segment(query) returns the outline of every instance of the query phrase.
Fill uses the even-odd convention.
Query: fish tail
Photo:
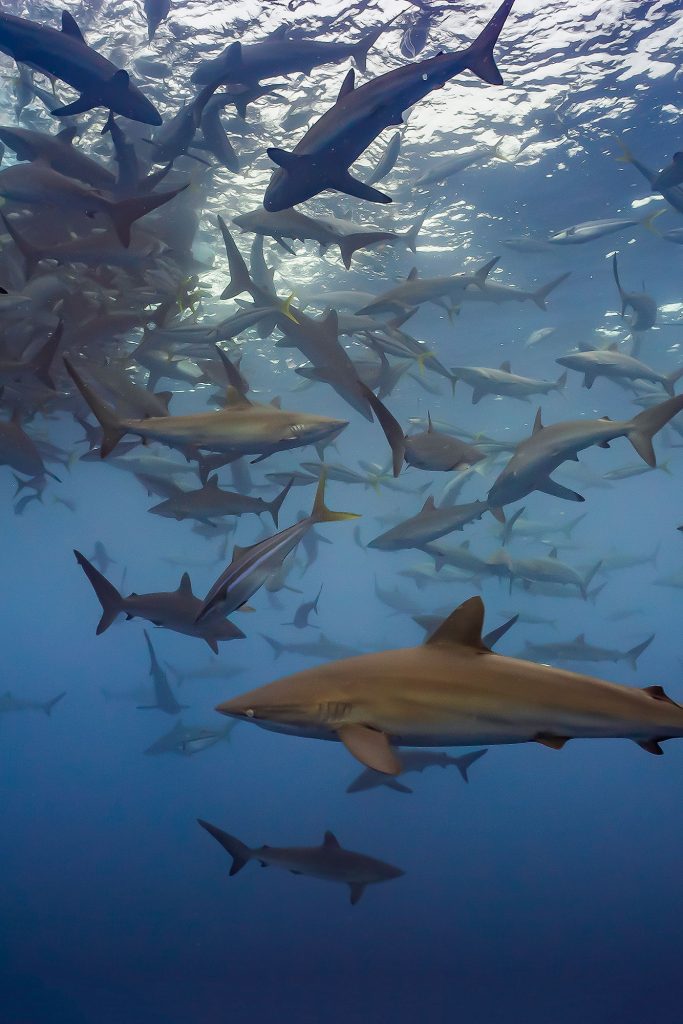
[[[278,527],[279,523],[278,523],[279,511],[293,484],[295,478],[291,478],[282,490],[279,495],[268,504],[268,509],[273,519],[276,528]]]
[[[633,670],[637,670],[637,661],[640,656],[650,645],[655,638],[655,634],[652,634],[648,639],[628,650],[625,654],[625,660],[627,660]]]
[[[543,311],[547,310],[546,301],[549,294],[565,280],[570,276],[571,272],[566,272],[546,284],[532,293],[532,301]]]
[[[95,634],[99,635],[108,629],[122,610],[123,602],[121,595],[111,582],[104,577],[81,552],[74,550],[76,559],[88,578],[102,607],[102,615]]]
[[[104,458],[113,451],[125,433],[110,406],[103,402],[84,380],[72,364],[68,357],[64,357],[64,363],[69,374],[86,402],[102,427],[102,440],[100,450],[100,457]]]
[[[492,18],[474,41],[462,55],[466,66],[476,75],[485,82],[492,85],[503,85],[503,79],[495,62],[493,50],[512,7],[514,0],[504,0]]]
[[[584,599],[586,599],[588,595],[588,587],[598,571],[601,569],[603,563],[601,559],[590,569],[589,569],[584,578],[581,588],[581,592]]]
[[[372,244],[389,240],[395,237],[394,233],[387,232],[382,233],[375,231],[369,232],[357,232],[340,237],[338,243],[342,260],[346,269],[350,269],[352,257],[356,251]]]
[[[668,375],[663,383],[666,390],[672,397],[674,394],[674,389],[675,385],[680,378],[683,377],[683,367],[682,367]]]
[[[46,343],[33,358],[31,361],[31,368],[37,378],[50,389],[55,390],[54,382],[50,373],[51,364],[56,354],[63,334],[64,322],[60,319],[55,329],[50,335]]]
[[[365,385],[361,381],[360,386],[362,393],[366,398],[377,418],[390,446],[392,452],[393,472],[394,478],[399,476],[405,456],[405,437],[402,427],[380,399]]]
[[[668,399],[634,417],[628,425],[627,436],[636,451],[649,466],[653,467],[657,466],[656,457],[652,442],[654,436],[675,416],[683,410],[683,394]]]
[[[465,784],[469,782],[468,771],[469,767],[483,756],[487,752],[486,748],[482,750],[476,751],[454,758],[454,762]]]
[[[65,695],[66,695],[66,691],[64,691],[59,694],[53,698],[47,701],[41,705],[42,709],[48,717],[51,715],[52,710],[57,703],[62,700]]]
[[[634,157],[632,152],[625,142],[621,138],[617,137],[615,140],[622,152],[621,155],[616,157],[617,162],[624,163],[634,163]]]
[[[324,497],[326,477],[325,472],[321,472],[315,496],[313,507],[309,518],[312,523],[318,523],[340,521],[360,518],[359,514],[348,512],[339,512],[331,510],[325,505]]]
[[[657,237],[661,237],[661,232],[654,227],[654,221],[666,212],[666,208],[662,208],[651,213],[644,217],[641,224],[644,228]]]
[[[130,241],[132,224],[142,217],[168,202],[189,186],[185,184],[175,189],[162,193],[152,193],[116,201],[110,201],[106,203],[106,209],[119,239],[124,247],[129,247]]]
[[[429,204],[425,209],[422,214],[419,215],[410,228],[407,229],[403,235],[406,246],[414,253],[417,251],[417,241],[419,233],[430,210],[432,204]]]
[[[223,218],[218,214],[218,223],[222,234],[228,260],[230,277],[230,282],[223,291],[220,298],[224,300],[236,297],[246,291],[256,299],[256,287],[251,278],[245,262]]]
[[[25,271],[25,275],[27,280],[31,277],[41,258],[41,251],[18,232],[10,220],[0,213],[0,217],[6,231],[14,243],[24,259]]]
[[[232,859],[232,865],[229,874],[232,876],[238,873],[252,857],[252,851],[244,844],[236,838],[213,825],[201,819],[197,819],[199,825],[203,828],[218,841],[223,848],[229,853]]]
[[[389,24],[396,19],[390,19],[392,20],[366,33],[352,49],[353,59],[358,69],[362,72],[367,72],[367,58],[369,51],[375,44],[379,38],[387,29]]]
[[[300,322],[291,311],[291,304],[296,295],[293,291],[285,300],[280,303],[279,310],[282,314],[295,324],[299,324]]]

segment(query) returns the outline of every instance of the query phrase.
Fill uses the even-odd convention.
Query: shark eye
[[[254,716],[254,710],[250,708],[247,708],[245,712],[245,716],[249,718],[253,718]]]

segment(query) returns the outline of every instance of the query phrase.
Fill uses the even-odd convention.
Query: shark
[[[418,548],[422,548],[443,536],[457,530],[461,530],[469,523],[482,517],[490,508],[486,501],[476,501],[454,506],[436,506],[434,499],[431,495],[417,514],[401,522],[368,543],[368,548],[390,551]]]
[[[70,13],[64,9],[61,18],[61,31],[37,23],[27,19],[0,12],[0,51],[10,56],[19,64],[25,64],[52,79],[56,78],[70,85],[80,93],[78,100],[52,110],[54,116],[65,117],[102,106],[130,119],[152,125],[161,125],[162,119],[155,107],[132,81],[127,71],[119,69],[87,44],[77,23]]]
[[[673,396],[675,384],[683,375],[683,367],[667,374],[658,371],[630,355],[620,352],[618,344],[613,342],[607,349],[587,350],[571,353],[555,360],[560,365],[584,374],[583,386],[590,390],[596,378],[601,376],[617,382],[624,381],[630,382],[643,380],[661,385],[669,395]]]
[[[586,641],[585,636],[582,632],[570,641],[546,643],[536,643],[526,642],[525,656],[545,661],[598,663],[603,662],[617,663],[623,661],[627,662],[635,672],[638,660],[654,639],[654,633],[644,641],[625,651],[598,646]]]
[[[420,773],[431,767],[447,768],[452,766],[456,768],[465,783],[469,783],[468,769],[488,751],[484,749],[455,757],[444,752],[409,750],[400,751],[402,766],[402,775],[413,773]],[[409,795],[413,790],[396,779],[371,769],[365,769],[347,787],[346,793],[355,793],[383,787]]]
[[[513,0],[505,0],[477,38],[465,49],[457,53],[442,53],[430,59],[405,65],[373,79],[355,89],[354,70],[349,71],[342,84],[336,103],[311,126],[292,152],[272,147],[267,150],[269,157],[277,166],[264,195],[263,205],[270,213],[288,209],[331,188],[366,201],[382,203],[392,202],[390,197],[351,175],[349,168],[386,127],[403,124],[403,112],[465,70],[470,70],[486,83],[500,86],[503,81],[494,59],[493,49],[513,5]]]
[[[605,448],[618,437],[627,437],[636,451],[649,466],[656,466],[656,458],[652,442],[654,435],[683,409],[683,395],[665,400],[626,421],[613,421],[608,418],[567,421],[544,427],[540,408],[537,413],[531,436],[518,445],[512,457],[493,484],[487,497],[490,507],[501,509],[499,517],[503,522],[502,506],[522,498],[536,490],[571,501],[584,501],[582,496],[553,480],[550,474],[564,462],[571,459],[578,461],[578,452],[595,445]]]
[[[151,593],[141,595],[134,593],[125,598],[79,551],[74,551],[76,559],[90,582],[102,608],[102,615],[96,629],[96,635],[102,635],[122,613],[129,620],[137,617],[151,622],[155,625],[204,640],[214,653],[218,654],[218,642],[245,637],[242,631],[218,612],[205,615],[201,622],[195,621],[198,613],[202,606],[202,601],[194,595],[189,574],[185,572],[176,591]]]
[[[512,373],[510,360],[505,360],[498,369],[483,367],[452,367],[453,381],[462,380],[472,388],[472,404],[476,404],[487,395],[505,396],[525,401],[537,394],[548,394],[554,391],[561,391],[565,388],[567,377],[566,371],[556,381],[548,381],[527,377]]]
[[[224,715],[292,736],[340,741],[357,761],[367,767],[394,777],[402,771],[399,747],[487,746],[533,742],[559,750],[571,739],[630,739],[650,754],[662,755],[662,741],[683,737],[683,709],[658,685],[635,688],[491,652],[482,642],[484,607],[481,597],[472,597],[457,608],[422,646],[382,651],[322,665],[287,676],[219,704],[216,710]]]
[[[296,875],[304,875],[327,881],[345,884],[349,887],[351,905],[357,904],[367,885],[396,879],[404,874],[402,870],[375,858],[343,848],[333,833],[327,830],[320,846],[287,848],[266,846],[251,849],[233,836],[202,819],[198,819],[199,825],[219,842],[232,858],[230,877],[236,874],[250,861],[255,861],[263,867],[276,866]]]
[[[66,695],[65,691],[46,701],[36,701],[18,697],[8,691],[0,695],[0,715],[18,712],[29,711],[41,711],[49,717],[53,709]]]
[[[214,520],[225,516],[239,516],[250,513],[258,515],[268,512],[272,517],[276,528],[281,506],[290,490],[291,482],[287,482],[278,496],[271,501],[219,488],[217,476],[211,475],[204,486],[196,490],[185,491],[179,490],[167,499],[148,510],[153,514],[182,521],[186,519],[193,519],[215,525]]]
[[[165,734],[143,752],[149,756],[155,756],[172,753],[184,756],[191,756],[202,752],[229,738],[236,723],[231,721],[226,729],[217,729],[201,726],[189,726],[179,720],[169,732]]]

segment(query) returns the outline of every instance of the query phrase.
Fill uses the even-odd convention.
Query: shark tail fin
[[[56,354],[63,334],[64,322],[60,319],[55,329],[50,335],[45,344],[31,360],[31,368],[38,379],[51,390],[55,389],[53,380],[50,373],[51,365]]]
[[[175,189],[161,193],[151,193],[111,202],[107,204],[107,210],[119,239],[124,247],[128,247],[130,243],[132,224],[142,217],[168,202],[190,185],[185,184]]]
[[[582,596],[586,599],[588,595],[588,588],[596,574],[601,569],[603,562],[600,560],[588,570],[583,580],[582,586],[581,588]]]
[[[632,419],[628,427],[627,436],[636,451],[649,466],[655,467],[657,463],[652,441],[655,434],[660,430],[676,415],[683,410],[683,396],[679,395],[668,399],[644,411]]]
[[[42,704],[42,709],[48,717],[50,716],[52,711],[56,704],[62,700],[66,694],[65,690],[58,695]]]
[[[119,592],[92,564],[81,552],[74,550],[76,559],[88,578],[102,607],[102,615],[95,634],[100,635],[111,625],[122,610],[122,598]]]
[[[375,44],[385,30],[386,32],[387,24],[382,25],[366,33],[353,48],[353,59],[358,69],[362,72],[367,72],[367,59],[369,51]]]
[[[456,766],[465,784],[469,782],[468,771],[469,767],[483,756],[487,751],[486,749],[482,749],[455,758]]]
[[[504,547],[511,538],[514,526],[518,519],[522,516],[525,511],[525,506],[521,506],[507,521],[503,521],[503,527],[501,543]]]
[[[104,458],[113,451],[126,432],[121,428],[114,412],[86,383],[67,357],[63,357],[67,371],[86,402],[102,427],[102,439],[100,451],[101,458]]]
[[[201,819],[197,819],[199,825],[203,828],[218,841],[223,848],[228,852],[232,859],[232,863],[229,874],[232,876],[238,873],[252,857],[252,851],[244,844],[236,838],[213,825]]]
[[[407,247],[411,252],[416,253],[418,236],[427,217],[431,208],[431,204],[429,204],[402,236]]]
[[[276,528],[278,527],[279,523],[278,523],[279,511],[293,484],[295,478],[291,478],[277,497],[272,500],[268,505],[268,510],[273,519]]]
[[[343,262],[346,269],[350,269],[352,256],[356,251],[372,244],[389,240],[395,237],[395,234],[391,232],[382,232],[373,231],[371,232],[357,232],[340,237],[338,244]]]
[[[246,291],[256,299],[255,293],[256,289],[254,283],[251,278],[245,262],[223,218],[219,215],[217,219],[222,235],[225,246],[229,266],[230,282],[223,291],[220,298],[224,300],[236,297]]]
[[[366,398],[377,418],[390,446],[392,452],[393,470],[394,478],[399,476],[405,456],[405,435],[399,423],[387,408],[368,387],[361,382],[360,386],[362,393]]]
[[[637,661],[640,656],[650,645],[654,639],[655,634],[652,634],[651,636],[641,643],[628,650],[625,655],[625,658],[629,663],[633,670],[637,670]]]
[[[23,235],[19,233],[11,222],[4,214],[0,213],[0,219],[6,231],[23,257],[25,268],[25,275],[27,280],[31,277],[41,258],[41,251],[26,239]]]
[[[570,276],[571,271],[564,273],[546,284],[532,293],[532,299],[536,306],[543,311],[547,310],[546,301],[549,294],[565,280]]]
[[[514,0],[504,0],[492,18],[479,35],[462,55],[466,66],[476,75],[486,83],[494,85],[503,85],[503,79],[495,62],[493,50],[512,7]]]
[[[623,140],[622,138],[617,137],[615,140],[622,153],[615,157],[616,161],[622,163],[633,163],[635,158],[632,152],[628,146]]]
[[[325,505],[324,497],[326,477],[324,470],[320,476],[311,513],[309,517],[311,523],[320,523],[349,520],[360,518],[359,514],[348,512],[339,512],[331,510]]]
[[[668,375],[663,383],[666,390],[669,395],[673,396],[675,392],[674,391],[675,385],[680,378],[683,377],[683,367],[682,367]]]

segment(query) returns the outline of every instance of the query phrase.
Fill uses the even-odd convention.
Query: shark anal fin
[[[565,737],[557,736],[547,733],[539,733],[534,737],[534,741],[552,749],[558,750],[562,749],[570,737]]]
[[[391,746],[386,734],[362,724],[350,724],[341,726],[337,731],[339,738],[353,756],[367,767],[388,775],[399,775],[402,767],[400,760]]]
[[[363,894],[365,886],[363,884],[355,883],[349,883],[350,893],[350,901],[351,905],[357,904]]]

